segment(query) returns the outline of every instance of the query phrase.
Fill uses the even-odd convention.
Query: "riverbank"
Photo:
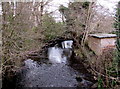
[[[49,62],[46,52],[48,51],[47,49],[51,46],[55,45],[57,44],[52,44],[51,45],[47,46],[44,46],[43,49],[42,49],[38,51],[34,51],[30,52],[25,56],[23,61],[22,62],[23,65],[19,68],[18,69],[13,66],[7,67],[5,73],[3,76],[3,88],[10,88],[14,89],[17,87],[38,87],[38,88],[42,86],[43,87],[66,87],[64,86],[71,87],[85,87],[88,89],[97,81],[94,80],[94,76],[89,72],[88,71],[84,65],[84,63],[83,59],[79,59],[81,58],[77,56],[76,55],[73,51],[72,54],[71,58],[68,63],[68,64],[59,63],[54,65]],[[61,54],[57,53],[60,55],[63,55]],[[57,77],[54,76],[56,75]],[[59,44],[59,41],[58,42]]]

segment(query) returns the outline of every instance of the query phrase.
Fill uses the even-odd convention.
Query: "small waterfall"
[[[56,47],[50,47],[48,50],[48,57],[50,61],[50,62],[55,63],[59,63],[66,62],[66,58],[67,57],[63,56],[63,49]]]
[[[26,87],[31,88],[37,87],[35,88],[38,89],[44,87],[63,87],[74,87],[76,89],[78,88],[83,89],[90,89],[94,82],[89,81],[85,79],[90,79],[91,81],[91,75],[88,75],[88,72],[83,72],[86,71],[87,71],[83,64],[75,63],[71,65],[66,65],[67,60],[72,53],[72,45],[68,47],[68,45],[64,47],[66,47],[67,48],[62,48],[61,45],[56,44],[56,46],[48,48],[48,54],[49,60],[45,60],[48,62],[44,62],[44,59],[37,62],[38,61],[33,61],[32,59],[28,59],[24,61],[24,66],[20,69],[19,74],[17,74],[16,78],[17,78],[15,82],[13,76],[12,79],[12,83],[11,82],[11,80],[9,81],[5,79],[4,81],[4,85],[6,88],[6,81],[7,83],[7,88],[11,87],[11,83],[12,85],[13,82],[14,89],[26,89]],[[54,64],[49,64],[49,61],[53,63]],[[66,43],[65,41],[60,44],[62,44]],[[70,45],[72,42],[73,41],[70,41]],[[83,71],[81,74],[80,71]],[[68,40],[67,42],[69,43]],[[74,61],[74,58],[73,59]],[[82,68],[79,68],[80,67]],[[96,81],[95,82],[96,84]]]
[[[69,41],[64,41],[60,44],[62,44],[62,48],[58,47],[57,46],[48,48],[48,57],[50,62],[53,63],[66,63],[67,62],[67,58],[70,58],[71,54],[72,56],[72,52],[71,48],[72,50],[73,41],[71,40],[67,40]]]

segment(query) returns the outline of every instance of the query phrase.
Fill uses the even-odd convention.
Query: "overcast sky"
[[[97,2],[105,7],[110,9],[114,7],[115,5],[119,0],[96,0]],[[72,1],[70,0],[53,0],[52,5],[53,3],[56,7],[57,6],[61,4],[67,5],[69,1]]]
[[[110,12],[113,12],[117,3],[119,0],[97,0],[97,3],[103,6],[104,8],[109,9]],[[63,4],[63,5],[67,6],[70,0],[53,0],[51,4],[52,5],[49,9],[50,11],[54,11],[54,10],[58,9],[59,5]],[[53,13],[54,17],[59,17],[60,16],[58,11],[57,10],[54,14]],[[58,18],[58,20],[59,20],[59,19]]]
[[[51,2],[50,7],[47,8],[47,10],[49,10],[49,11],[55,11],[55,12],[53,13],[54,17],[58,18],[57,17],[60,17],[60,13],[58,12],[58,10],[57,10],[59,8],[59,5],[63,4],[64,6],[67,6],[68,5],[69,1],[71,1],[71,0],[54,0]],[[102,5],[105,8],[110,10],[110,12],[113,12],[115,8],[115,6],[119,0],[97,0],[98,4]],[[1,7],[0,7],[0,10],[1,10]],[[18,0],[19,1],[19,0]],[[56,10],[56,11],[55,10]]]

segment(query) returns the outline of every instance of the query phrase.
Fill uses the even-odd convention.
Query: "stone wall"
[[[100,38],[102,39],[98,38],[90,37],[88,39],[88,45],[90,48],[90,49],[94,51],[96,55],[102,55],[103,51],[110,48],[115,48],[115,44],[116,38]]]

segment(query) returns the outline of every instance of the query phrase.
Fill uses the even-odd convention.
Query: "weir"
[[[72,49],[73,41],[72,40],[69,40],[61,42],[62,46],[62,48],[61,48],[57,46],[48,48],[48,57],[50,62],[53,63],[66,63],[68,58],[70,58],[70,57],[72,54]]]
[[[66,61],[66,56],[63,56],[63,49],[56,47],[52,47],[48,49],[48,57],[50,62],[55,63],[63,63],[61,62],[65,63]]]
[[[47,55],[49,60],[43,59],[39,61],[35,61],[29,58],[24,61],[24,65],[22,69],[18,75],[16,80],[17,81],[13,82],[15,88],[11,88],[14,89],[23,89],[36,87],[34,88],[38,89],[42,87],[71,87],[73,88],[80,87],[84,88],[85,86],[85,89],[89,89],[90,86],[94,84],[90,81],[86,80],[87,78],[87,76],[86,75],[79,72],[80,71],[84,71],[85,71],[84,66],[81,64],[76,64],[79,62],[75,62],[71,64],[73,65],[67,65],[69,60],[70,56],[72,56],[73,46],[73,41],[71,40],[65,40],[67,41],[62,41],[61,44],[63,46],[59,46],[59,43],[52,46],[48,47],[48,50]],[[73,57],[70,58],[73,60],[75,60],[75,58]],[[77,69],[78,68],[79,71],[78,72]],[[87,73],[86,73],[87,75],[89,74]],[[74,69],[75,67],[76,69]]]
[[[62,48],[64,49],[68,48],[72,48],[73,44],[73,41],[71,40],[66,40],[68,41],[63,41],[62,44]]]

